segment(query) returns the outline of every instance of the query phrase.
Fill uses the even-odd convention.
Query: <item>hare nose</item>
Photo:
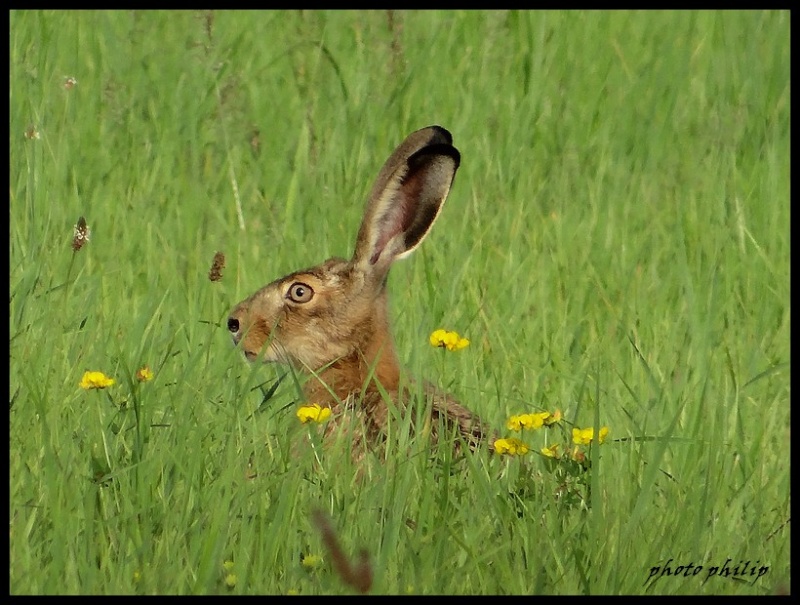
[[[238,319],[232,317],[228,319],[227,326],[229,331],[234,334],[238,332],[240,328],[240,324]]]

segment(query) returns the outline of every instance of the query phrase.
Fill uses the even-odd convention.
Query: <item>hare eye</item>
[[[301,282],[294,282],[288,290],[287,297],[295,303],[307,303],[313,298],[314,292],[310,286]]]

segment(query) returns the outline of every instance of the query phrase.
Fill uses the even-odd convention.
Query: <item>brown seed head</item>
[[[74,234],[72,242],[72,248],[75,252],[79,251],[90,238],[90,230],[83,216],[80,216],[77,223],[74,227]]]
[[[225,266],[225,258],[224,253],[218,251],[215,253],[210,271],[209,272],[209,277],[210,281],[214,282],[222,280],[222,270]]]

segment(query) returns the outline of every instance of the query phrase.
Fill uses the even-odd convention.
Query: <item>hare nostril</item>
[[[234,318],[229,318],[227,324],[228,330],[233,333],[237,333],[238,332],[240,327],[239,320]]]

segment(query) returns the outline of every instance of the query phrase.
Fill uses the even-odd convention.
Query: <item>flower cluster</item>
[[[591,507],[591,451],[584,447],[594,443],[603,445],[609,434],[609,429],[606,425],[597,430],[593,427],[581,428],[562,421],[562,413],[557,410],[553,412],[544,411],[517,414],[509,417],[506,423],[507,430],[519,433],[526,431],[542,431],[542,447],[538,449],[543,470],[552,475],[552,485],[557,486],[555,495],[562,506],[584,508]],[[494,453],[503,457],[517,456],[521,457],[536,449],[529,441],[514,436],[496,439],[493,444]],[[508,475],[512,478],[512,493],[522,499],[540,489],[542,474],[538,472],[519,472]],[[526,463],[521,461],[518,469],[525,469]],[[554,440],[552,434],[558,435]]]
[[[507,419],[506,426],[509,431],[519,432],[526,430],[537,430],[543,427],[549,427],[561,421],[562,417],[560,409],[552,413],[547,411],[532,413],[525,413],[513,415]],[[514,456],[527,454],[530,450],[530,446],[519,438],[512,437],[497,439],[494,443],[494,450],[496,454]],[[549,448],[542,448],[541,453],[549,457],[554,457],[556,450],[554,445]]]
[[[513,456],[516,455],[525,455],[529,450],[528,444],[517,438],[512,437],[508,438],[501,438],[494,441],[494,449],[497,454],[505,454]]]
[[[507,429],[518,432],[524,429],[534,430],[546,426],[553,425],[561,420],[561,412],[557,411],[552,414],[549,412],[546,411],[538,413],[529,413],[511,416],[507,422]]]
[[[595,432],[593,427],[582,429],[575,426],[572,430],[572,443],[577,447],[571,448],[567,447],[563,453],[561,444],[555,443],[541,448],[539,452],[544,457],[557,460],[567,456],[571,460],[584,464],[587,456],[577,446],[589,445],[595,440]],[[532,431],[553,426],[562,421],[562,413],[557,410],[552,413],[547,411],[532,413],[524,413],[510,416],[506,423],[507,430],[517,432],[528,430]],[[499,455],[520,456],[526,454],[531,450],[530,446],[522,440],[515,437],[497,439],[494,443],[494,452]],[[597,433],[597,444],[604,443],[609,432],[609,427],[603,426]]]
[[[588,445],[593,441],[594,435],[594,429],[591,427],[585,429],[573,428],[572,433],[573,443],[580,445]],[[598,443],[603,444],[609,432],[609,428],[605,426],[600,428],[598,435]]]
[[[435,347],[444,348],[450,351],[456,351],[467,347],[470,343],[469,339],[461,337],[456,331],[447,331],[443,329],[436,329],[430,336],[430,344]]]
[[[329,407],[323,407],[316,403],[302,406],[297,410],[297,416],[301,423],[305,424],[310,422],[321,423],[328,419],[332,413]]]

